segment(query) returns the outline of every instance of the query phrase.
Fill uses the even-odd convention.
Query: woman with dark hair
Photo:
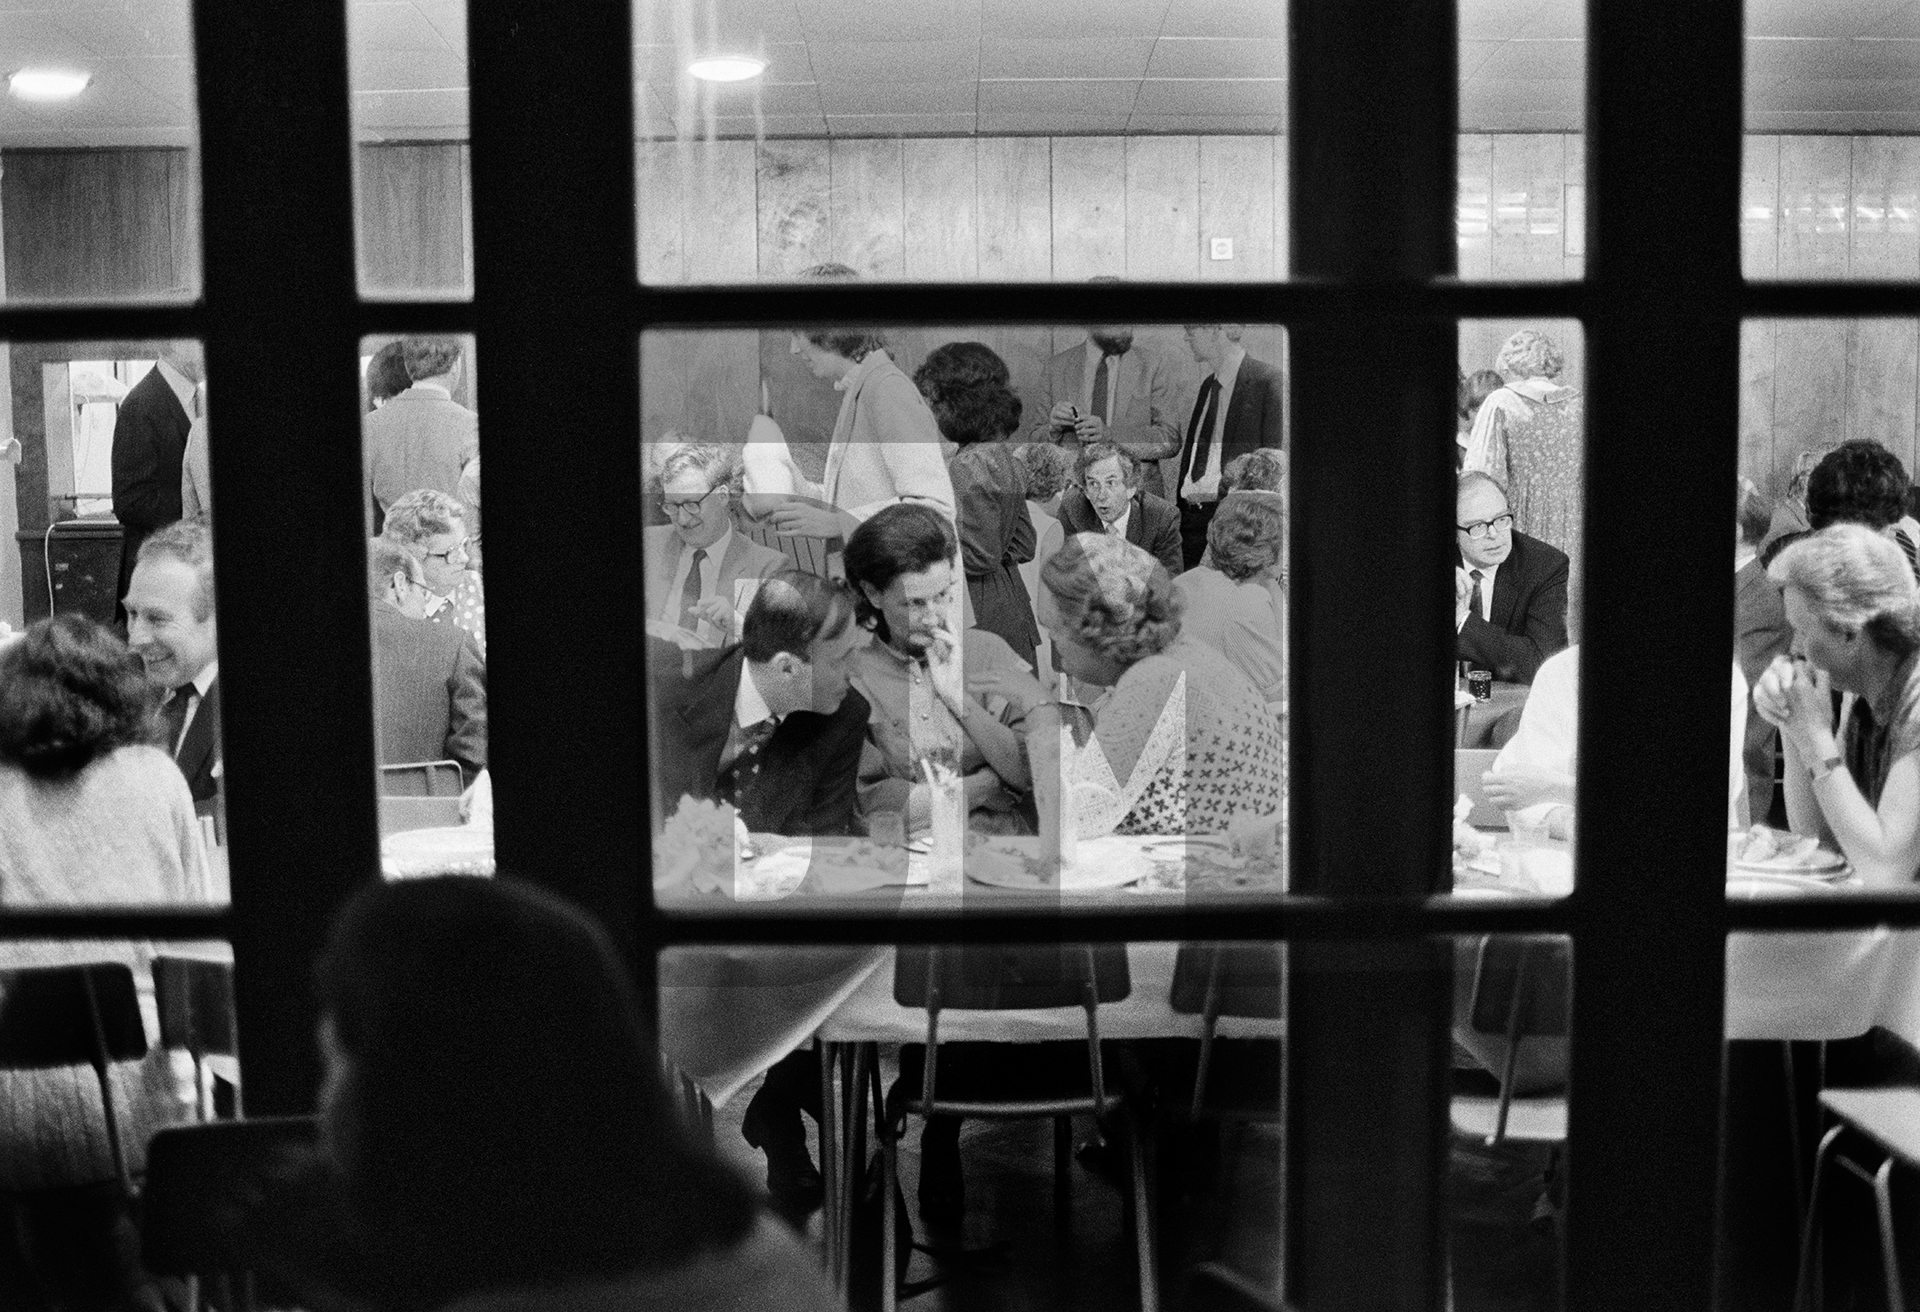
[[[790,338],[790,349],[816,377],[830,382],[844,394],[829,445],[822,482],[813,483],[790,457],[786,458],[798,494],[768,514],[769,526],[778,533],[811,538],[843,538],[879,509],[905,500],[926,503],[952,517],[955,501],[933,416],[912,381],[888,356],[885,339],[875,330],[839,327],[795,331]],[[845,265],[827,264],[808,269],[802,276],[817,280],[850,280],[858,275]]]
[[[369,361],[366,376],[366,388],[368,400],[368,412],[379,409],[395,396],[409,388],[413,384],[403,359],[402,341],[397,339],[378,349]]]
[[[185,778],[169,755],[154,745],[160,737],[159,694],[140,661],[111,631],[78,615],[39,621],[0,651],[0,903],[9,907],[201,901],[209,897],[202,842]],[[136,1261],[137,1237],[115,1172],[95,1076],[83,1068],[0,1072],[0,1197],[10,1201],[25,1255],[54,1306],[105,1309],[135,1298],[148,1281]],[[150,1134],[181,1115],[151,1004],[150,946],[130,944],[16,942],[0,947],[0,966],[15,967],[119,959],[135,967],[152,1048],[145,1062],[112,1067],[120,1134],[137,1172]]]
[[[1008,439],[1018,428],[1022,404],[1008,384],[1008,369],[1000,357],[982,342],[956,342],[935,348],[912,377],[931,409],[941,434],[958,448],[947,465],[956,500],[961,559],[977,627],[998,635],[1031,667],[1040,637],[1020,565],[1034,558],[1035,532],[1027,508],[1026,470]]]
[[[526,884],[452,877],[373,885],[358,893],[339,915],[317,968],[325,1078],[320,1097],[322,1170],[317,1176],[333,1238],[320,1242],[314,1224],[302,1227],[309,1257],[289,1274],[310,1296],[328,1289],[380,1312],[670,1307],[689,1310],[769,1306],[824,1311],[834,1305],[816,1262],[756,1207],[747,1186],[684,1135],[642,1026],[637,998],[608,938],[596,924],[560,900]]]

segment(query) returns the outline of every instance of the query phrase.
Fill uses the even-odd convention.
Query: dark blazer
[[[856,782],[871,708],[865,698],[852,688],[832,715],[796,711],[785,716],[761,753],[759,774],[739,788],[737,800],[742,821],[751,832],[791,835],[844,835],[864,832],[855,820]],[[744,668],[743,648],[685,652],[659,639],[647,639],[653,833],[659,833],[683,796],[718,799],[720,760],[733,724],[735,702]]]
[[[217,674],[198,705],[175,754],[175,759],[187,781],[191,795],[196,803],[214,799],[220,783],[214,771],[221,760],[220,743],[220,687]]]
[[[1768,578],[1764,567],[1756,557],[1736,572],[1735,627],[1735,653],[1750,693],[1756,681],[1776,656],[1787,652],[1793,635],[1785,617],[1780,588]],[[1752,710],[1750,699],[1743,756],[1749,784],[1750,818],[1753,823],[1764,823],[1772,804],[1775,743],[1778,731]]]
[[[1125,535],[1127,541],[1143,548],[1160,560],[1172,577],[1184,571],[1179,510],[1173,503],[1144,490],[1136,491]],[[1104,533],[1104,522],[1080,488],[1068,488],[1062,499],[1059,516],[1064,531],[1069,534],[1085,532]]]
[[[182,517],[181,483],[183,459],[191,421],[157,363],[124,397],[118,407],[112,439],[111,486],[114,515],[123,527],[122,558],[117,596],[124,596],[140,544],[155,530]]]
[[[471,635],[457,627],[411,618],[389,603],[376,600],[370,607],[376,718],[380,762],[384,765],[443,759],[456,760],[468,782],[487,764],[487,719],[485,663]]]
[[[1488,621],[1470,613],[1457,638],[1457,657],[1491,671],[1498,681],[1530,684],[1541,662],[1568,645],[1567,617],[1569,557],[1545,542],[1515,531],[1511,553],[1496,573]]]
[[[1258,448],[1284,448],[1286,440],[1286,384],[1284,371],[1248,355],[1242,359],[1220,434],[1222,468],[1236,457]],[[1186,436],[1173,468],[1177,479],[1197,438],[1197,427],[1204,411],[1205,395],[1204,389],[1196,398],[1186,426]],[[1177,499],[1179,487],[1172,489]]]

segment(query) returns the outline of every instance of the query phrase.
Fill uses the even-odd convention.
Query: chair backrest
[[[459,796],[385,796],[379,797],[379,826],[382,836],[418,829],[452,827],[462,824]]]
[[[380,791],[383,796],[441,797],[459,797],[465,787],[459,764],[451,760],[429,761],[387,764],[380,766]]]
[[[1110,1003],[1125,999],[1131,988],[1125,944],[1060,945],[976,946],[936,948],[900,948],[896,955],[894,998],[904,1007],[958,1010],[1013,1010],[1086,1005],[1089,981],[1093,986],[1093,1002]]]
[[[1278,1020],[1284,1016],[1285,957],[1283,944],[1245,943],[1223,944],[1184,943],[1177,952],[1169,1000],[1174,1013],[1243,1017]]]
[[[131,969],[118,961],[0,970],[0,1069],[40,1069],[86,1065],[103,1067],[110,1062],[138,1060],[149,1051]]]
[[[275,1180],[296,1165],[317,1140],[317,1122],[312,1117],[283,1117],[219,1122],[162,1130],[150,1140],[142,1212],[143,1263],[156,1274],[180,1277],[249,1271],[257,1264],[248,1248],[246,1219]]]
[[[1456,796],[1464,794],[1473,801],[1473,809],[1466,822],[1478,829],[1506,829],[1505,814],[1485,798],[1481,777],[1490,770],[1498,753],[1498,749],[1482,749],[1462,748],[1455,750],[1454,790]]]
[[[221,962],[161,955],[154,958],[153,967],[162,1047],[187,1050],[195,1055],[237,1056],[232,965]]]
[[[1494,935],[1482,940],[1475,977],[1471,1014],[1471,1026],[1480,1033],[1505,1035],[1512,1044],[1529,1037],[1566,1036],[1570,1026],[1570,941],[1561,935]]]

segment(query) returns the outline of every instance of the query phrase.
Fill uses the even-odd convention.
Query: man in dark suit
[[[1182,546],[1181,514],[1171,503],[1140,488],[1139,463],[1113,443],[1101,441],[1083,445],[1074,465],[1078,486],[1068,489],[1061,501],[1059,517],[1065,533],[1102,532],[1121,537],[1154,555],[1174,576],[1185,569]]]
[[[155,530],[182,518],[182,472],[184,455],[195,407],[194,390],[203,372],[199,342],[177,342],[164,347],[160,359],[123,398],[116,413],[111,452],[111,488],[114,514],[123,528],[122,552],[117,595],[126,595],[142,541]]]
[[[1456,621],[1458,658],[1490,672],[1503,682],[1530,683],[1543,660],[1568,645],[1567,612],[1569,558],[1551,545],[1515,531],[1505,489],[1485,473],[1471,472],[1459,475],[1456,505]]]
[[[1242,346],[1243,324],[1187,325],[1185,331],[1190,351],[1208,371],[1199,388],[1180,455],[1176,490],[1186,570],[1197,566],[1205,550],[1207,530],[1219,501],[1220,470],[1236,457],[1259,448],[1286,449],[1286,385],[1283,371],[1248,355]]]
[[[472,636],[457,626],[435,624],[421,617],[428,594],[420,563],[393,543],[379,538],[369,543],[370,612],[376,721],[380,762],[388,764],[450,759],[457,762],[467,783],[487,765],[486,664]]]
[[[789,570],[761,586],[743,619],[741,644],[720,650],[685,652],[659,639],[647,639],[653,831],[658,834],[683,797],[731,802],[750,832],[817,835],[856,833],[856,783],[870,712],[868,702],[850,686],[851,656],[870,636],[856,621],[855,597],[844,583]],[[801,1111],[820,1117],[818,1064],[811,1050],[800,1050],[777,1063],[753,1098],[743,1120],[743,1137],[767,1153],[766,1186],[776,1202],[790,1209],[810,1208],[820,1202],[823,1182],[809,1155]]]
[[[1776,656],[1787,652],[1793,636],[1785,614],[1780,587],[1769,578],[1759,552],[1771,526],[1772,506],[1743,478],[1737,489],[1735,561],[1736,579],[1735,620],[1735,655],[1747,684],[1749,701],[1743,757],[1748,782],[1749,816],[1752,823],[1766,823],[1772,808],[1777,730],[1751,707],[1751,693],[1758,678]]]
[[[219,789],[220,763],[217,633],[209,533],[204,525],[183,520],[160,529],[142,542],[123,604],[128,617],[129,644],[145,663],[149,675],[167,694],[162,713],[168,734],[164,745],[182,769],[197,806],[212,803]]]
[[[1156,495],[1163,495],[1159,460],[1177,454],[1181,438],[1177,408],[1182,389],[1181,366],[1150,347],[1135,342],[1135,330],[1129,325],[1089,325],[1086,340],[1053,356],[1045,367],[1030,440],[1056,442],[1076,452],[1083,443],[1109,440],[1142,463],[1142,487]],[[1120,278],[1105,274],[1090,280],[1095,283],[1120,283]]]

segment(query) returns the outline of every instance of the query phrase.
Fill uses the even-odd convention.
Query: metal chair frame
[[[1821,1105],[1839,1120],[1823,1136],[1816,1153],[1806,1217],[1802,1232],[1793,1303],[1794,1312],[1807,1306],[1810,1292],[1815,1305],[1824,1305],[1822,1286],[1814,1271],[1814,1245],[1822,1230],[1820,1206],[1829,1165],[1837,1165],[1873,1192],[1877,1221],[1877,1234],[1887,1301],[1891,1312],[1903,1312],[1906,1306],[1900,1273],[1892,1208],[1891,1177],[1896,1160],[1920,1166],[1908,1153],[1868,1131],[1849,1114],[1844,1105],[1846,1090],[1822,1092]],[[1849,1131],[1881,1158],[1873,1169],[1842,1152],[1841,1143]]]
[[[390,763],[379,766],[382,796],[458,797],[465,790],[466,784],[459,763],[450,759],[439,759],[429,761]],[[416,773],[423,776],[425,793],[389,793],[388,783]],[[453,781],[453,791],[449,793],[438,791],[438,779],[443,772],[450,773]]]

